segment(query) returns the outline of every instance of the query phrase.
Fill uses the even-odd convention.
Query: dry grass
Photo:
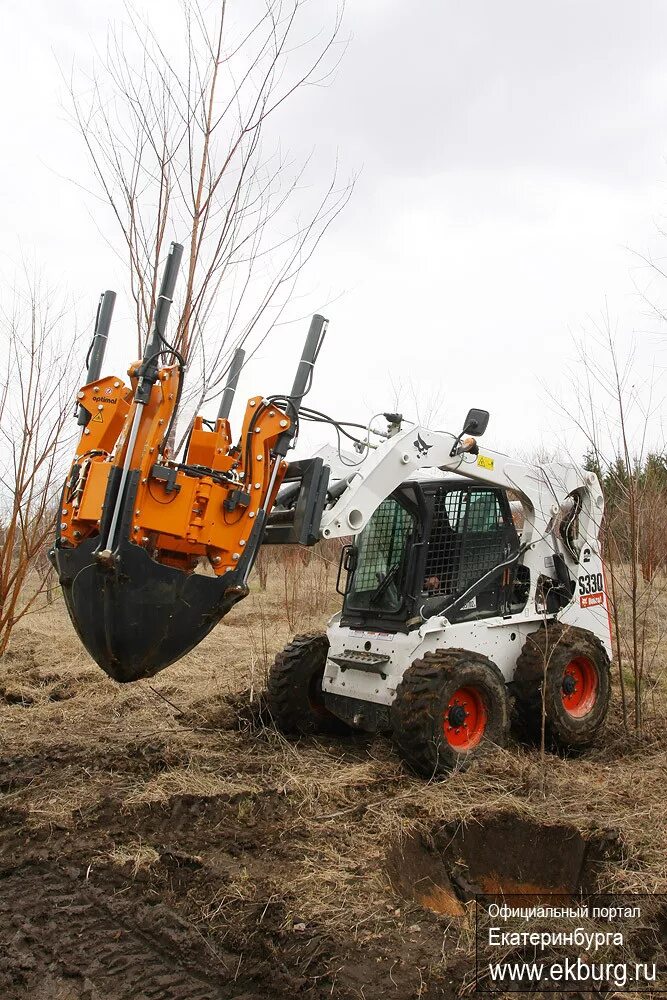
[[[117,846],[103,857],[104,860],[109,860],[120,867],[128,866],[134,876],[156,864],[160,858],[159,852],[153,847],[139,841],[132,843]]]
[[[250,796],[258,794],[261,789],[261,785],[219,775],[193,764],[186,767],[175,767],[164,772],[133,789],[124,800],[124,804],[129,807],[141,804],[167,802],[175,796],[188,794],[196,796],[207,797],[219,795],[236,796]]]
[[[326,927],[329,937],[365,943],[398,934],[408,941],[425,914],[415,903],[398,898],[387,876],[386,859],[392,844],[416,829],[429,841],[445,828],[477,822],[481,815],[505,810],[550,825],[566,820],[587,835],[599,830],[618,830],[622,854],[602,872],[604,887],[612,891],[667,892],[667,733],[665,684],[667,653],[658,624],[654,679],[647,705],[648,736],[641,741],[624,733],[617,697],[604,742],[580,758],[565,759],[513,745],[440,782],[426,783],[407,774],[385,738],[293,742],[252,722],[268,662],[292,635],[285,616],[286,587],[278,574],[263,592],[259,587],[189,656],[151,681],[123,687],[107,679],[83,653],[60,602],[23,622],[10,651],[0,665],[0,730],[8,773],[17,775],[0,800],[5,809],[24,809],[29,828],[56,827],[75,832],[111,800],[118,816],[151,816],[186,797],[223,803],[226,811],[207,844],[190,848],[210,866],[224,866],[225,881],[197,898],[202,924],[215,928],[235,907],[283,900],[287,915]],[[104,852],[105,858],[134,875],[154,871],[161,852],[154,834],[122,836]],[[338,603],[330,589],[315,612],[313,602],[288,617],[297,628],[321,628]],[[266,847],[232,868],[227,849],[231,826]],[[458,920],[441,918],[442,947],[466,949],[471,931],[468,915]],[[303,566],[297,589],[315,585],[312,566]],[[34,754],[54,765],[30,771],[28,764]],[[251,688],[254,707],[232,693]],[[667,612],[664,586],[659,615]],[[432,954],[420,968],[437,961]],[[24,764],[30,780],[21,781]]]

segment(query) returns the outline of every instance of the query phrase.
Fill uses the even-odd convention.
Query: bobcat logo
[[[432,445],[427,445],[418,433],[417,437],[414,443],[417,453],[420,458],[425,457],[430,449],[431,449]]]

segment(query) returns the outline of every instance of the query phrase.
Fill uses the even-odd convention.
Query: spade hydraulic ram
[[[183,248],[171,245],[143,358],[129,367],[129,385],[114,376],[100,376],[116,294],[106,291],[101,298],[88,360],[87,382],[78,392],[78,424],[82,430],[63,490],[58,529],[51,557],[58,571],[68,611],[81,640],[98,664],[117,681],[131,681],[154,674],[192,649],[248,591],[247,579],[264,534],[267,518],[284,478],[303,484],[293,531],[294,541],[314,542],[313,526],[318,524],[328,471],[320,459],[288,464],[286,456],[296,437],[300,404],[310,385],[314,365],[327,325],[322,316],[313,317],[290,396],[265,400],[261,395],[248,400],[239,441],[234,444],[228,417],[244,358],[241,350],[234,356],[216,422],[195,416],[182,462],[170,455],[170,442],[182,389],[185,364],[164,337]]]

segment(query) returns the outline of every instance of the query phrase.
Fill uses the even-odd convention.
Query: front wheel
[[[589,630],[557,623],[529,635],[518,659],[513,684],[517,718],[525,734],[537,743],[541,739],[543,714],[546,745],[555,748],[568,749],[585,748],[593,742],[604,724],[609,706],[611,686],[609,658],[601,641]]]
[[[398,687],[392,710],[393,736],[401,757],[419,774],[430,777],[470,765],[471,761],[493,746],[504,746],[508,740],[509,712],[505,681],[498,667],[484,655],[461,649],[449,649],[426,653],[406,670]]]
[[[326,634],[299,634],[277,655],[269,673],[268,684],[268,704],[271,715],[278,728],[287,733],[313,734],[317,733],[342,734],[350,731],[345,723],[329,712],[324,703],[322,684],[329,644]]]

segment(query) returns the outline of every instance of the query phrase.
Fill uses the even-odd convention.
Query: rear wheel
[[[484,655],[460,649],[428,652],[407,669],[398,688],[392,708],[392,720],[394,740],[402,757],[416,772],[428,777],[466,766],[492,745],[502,746],[506,743],[509,725],[509,715],[505,681],[497,666]]]
[[[513,685],[517,719],[525,735],[536,741],[541,739],[543,709],[546,745],[556,748],[584,748],[592,743],[605,722],[610,698],[610,661],[602,642],[588,630],[555,623],[528,636],[517,662]]]
[[[349,728],[326,708],[322,691],[322,683],[329,644],[326,634],[304,634],[297,636],[277,655],[269,673],[268,684],[268,704],[273,720],[280,729],[288,733],[345,733]]]

